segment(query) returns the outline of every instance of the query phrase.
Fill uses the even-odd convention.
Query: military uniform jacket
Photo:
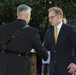
[[[37,54],[45,60],[47,59],[47,51],[42,47],[39,34],[37,29],[34,28],[29,26],[30,27],[28,27],[23,30],[22,31],[19,35],[18,35],[11,41],[10,41],[5,49],[6,50],[19,52],[24,53],[26,53],[26,56],[19,56],[16,54],[10,53],[12,52],[8,53],[4,53],[0,52],[0,71],[0,75],[29,75],[29,64],[27,55],[29,54],[32,48],[33,48],[35,49]],[[20,19],[16,19],[15,21],[11,23],[6,25],[2,25],[0,28],[0,50],[1,52],[1,49],[12,36],[13,34],[19,30],[24,26],[27,25],[25,21]]]

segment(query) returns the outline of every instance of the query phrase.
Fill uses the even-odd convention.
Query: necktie
[[[54,29],[54,33],[55,45],[57,42],[58,32],[58,28],[57,27]]]

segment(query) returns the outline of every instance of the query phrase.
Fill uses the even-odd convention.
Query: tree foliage
[[[30,24],[32,26],[39,29],[40,31],[41,37],[43,37],[46,30],[50,25],[48,21],[48,9],[53,6],[57,6],[61,8],[62,8],[63,12],[64,10],[64,15],[68,20],[69,23],[73,24],[75,22],[76,24],[76,0],[0,0],[0,24],[4,23],[8,23],[14,21],[16,18],[16,9],[19,4],[29,4],[27,5],[31,6],[32,10],[32,12]]]

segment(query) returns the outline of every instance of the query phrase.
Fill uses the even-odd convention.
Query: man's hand
[[[76,64],[72,63],[66,68],[70,70],[67,71],[70,73],[74,73],[76,70]]]

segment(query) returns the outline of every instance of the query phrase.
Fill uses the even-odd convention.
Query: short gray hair
[[[20,12],[25,11],[31,10],[30,11],[32,10],[31,7],[27,6],[29,5],[22,4],[18,6],[17,9],[17,16]]]

